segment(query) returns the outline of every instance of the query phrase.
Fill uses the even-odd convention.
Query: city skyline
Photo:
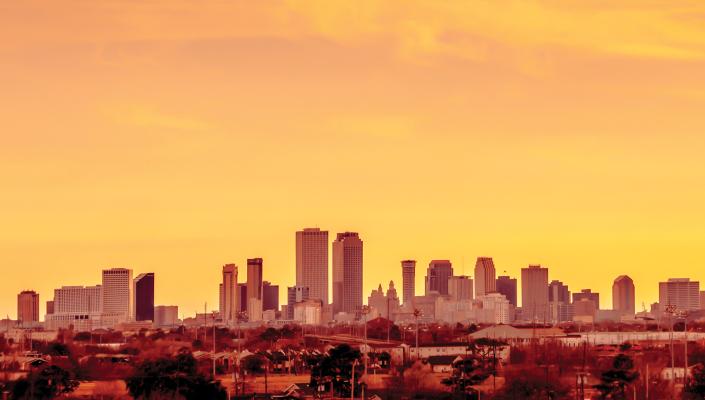
[[[704,280],[705,196],[705,134],[705,24],[697,17],[705,11],[703,2],[576,1],[502,2],[334,2],[228,2],[205,0],[194,6],[164,0],[112,3],[69,0],[54,2],[5,2],[0,18],[0,88],[0,177],[4,196],[0,197],[0,267],[0,314],[16,315],[16,293],[28,287],[47,299],[57,285],[96,283],[95,270],[108,266],[127,266],[159,276],[156,304],[179,304],[190,313],[220,301],[212,283],[220,280],[218,266],[234,262],[244,278],[247,258],[265,259],[264,280],[280,282],[280,297],[295,281],[293,231],[317,225],[330,233],[358,231],[365,241],[363,295],[391,280],[400,283],[399,260],[417,259],[416,293],[422,293],[425,267],[433,259],[450,259],[457,274],[471,275],[476,256],[493,256],[497,274],[517,277],[527,264],[541,264],[572,289],[593,288],[609,305],[614,274],[630,275],[637,287],[636,310],[658,298],[658,283],[674,275]]]
[[[102,281],[100,285],[94,286],[100,289],[101,312],[108,313],[124,314],[129,318],[135,319],[137,296],[135,284],[144,277],[150,277],[151,280],[149,294],[152,307],[156,307],[154,287],[154,273],[142,273],[133,280],[133,273],[132,268],[114,267],[102,270]],[[600,300],[600,291],[588,288],[566,285],[564,290],[568,290],[567,294],[571,295],[569,302],[577,303],[584,298],[593,302],[595,309],[603,309],[619,311],[625,311],[620,307],[624,307],[628,311],[641,311],[638,300],[634,293],[638,294],[640,290],[638,285],[634,284],[632,278],[624,274],[615,277],[612,283],[610,291],[602,293],[602,299]],[[522,267],[518,276],[509,276],[515,283],[520,281],[522,290],[514,289],[513,295],[517,295],[518,299],[534,298],[537,294],[545,300],[538,301],[542,303],[538,308],[542,314],[541,319],[549,320],[555,318],[557,312],[556,305],[552,303],[551,296],[555,296],[557,292],[552,288],[554,284],[564,285],[562,281],[557,280],[549,267],[529,264],[528,268]],[[248,258],[246,275],[244,280],[236,279],[237,286],[245,288],[254,285],[259,288],[259,295],[252,295],[259,299],[259,306],[258,311],[254,311],[248,307],[247,312],[253,315],[255,321],[261,320],[262,312],[267,310],[263,308],[265,284],[278,292],[275,294],[270,291],[270,296],[281,296],[280,291],[284,292],[283,298],[291,297],[286,282],[275,281],[271,283],[263,279],[265,269],[262,258]],[[680,302],[691,302],[682,310],[690,310],[699,309],[700,298],[703,292],[699,292],[699,278],[669,278],[657,282],[660,297],[648,303],[644,302],[645,311],[649,311],[652,304],[664,299],[664,288],[668,285],[690,285],[694,289],[687,299],[682,301],[680,297],[672,302],[674,306],[679,306]],[[362,245],[357,232],[346,231],[338,234],[336,240],[329,242],[328,247],[334,248],[337,241],[341,247],[338,253],[342,255],[352,256],[354,261],[347,268],[364,268],[364,262],[358,261],[362,254]],[[441,266],[448,269],[445,286],[449,286],[452,282],[447,279],[469,278],[469,291],[472,297],[478,297],[477,293],[472,295],[475,286],[473,282],[474,277],[470,275],[462,275],[458,273],[454,273],[451,260],[434,260],[429,261],[427,273]],[[210,309],[215,311],[222,310],[225,299],[222,281],[216,287],[216,293],[220,298],[217,303],[212,303]],[[627,290],[622,296],[627,296],[620,299],[614,298],[617,282],[628,282]],[[478,265],[493,264],[493,257],[479,256],[476,260],[475,272],[478,270]],[[55,287],[54,292],[67,288],[89,289],[89,284],[85,282],[79,286],[62,284]],[[232,272],[237,279],[237,265],[232,263],[222,266],[223,278],[224,281],[226,269]],[[349,298],[345,300],[347,304],[355,303],[359,300],[364,303],[368,292],[363,291],[359,299]],[[353,247],[343,252],[343,239],[354,238]],[[22,290],[18,295],[17,307],[19,312],[20,297],[25,293],[32,293],[38,297],[39,293],[35,291]],[[422,292],[428,292],[429,281],[427,276],[423,276]],[[406,265],[414,260],[402,259],[399,269],[401,276]],[[241,301],[240,297],[246,297],[249,301],[251,297],[249,293],[240,296],[239,288],[236,292],[237,301]],[[543,276],[536,282],[532,272],[543,271]],[[116,304],[114,300],[107,300],[116,296],[125,297]],[[41,309],[39,320],[44,320],[46,309]],[[331,288],[335,285],[332,278],[327,282]],[[125,305],[126,309],[121,309],[119,304],[125,303],[122,300],[128,301]],[[497,276],[495,280],[503,280],[508,276]],[[617,303],[632,301],[632,303],[621,305]],[[403,284],[403,279],[399,279],[397,285]],[[53,303],[54,299],[50,297],[47,301]],[[517,306],[524,307],[522,300]],[[299,239],[298,235],[303,231],[297,231],[297,242]],[[115,309],[110,304],[115,304],[119,308]],[[332,261],[329,267],[332,271],[333,265]],[[195,309],[193,312],[197,313],[202,310]],[[189,312],[181,309],[184,315]],[[374,295],[374,288],[369,291]],[[672,293],[680,293],[681,288],[677,291]],[[334,312],[342,311],[333,308]],[[334,252],[330,250],[331,258]],[[450,292],[450,298],[455,296]],[[546,290],[539,290],[544,286]],[[511,297],[507,298],[511,304]],[[300,251],[297,245],[296,252]],[[390,279],[390,284],[395,279]],[[635,296],[634,300],[628,299]],[[418,289],[415,284],[414,290]],[[537,312],[534,310],[529,313]],[[308,228],[305,230],[314,230]]]

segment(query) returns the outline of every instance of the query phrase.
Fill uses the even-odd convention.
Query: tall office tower
[[[222,314],[224,310],[224,301],[225,303],[224,296],[224,295],[223,282],[219,283],[219,307],[218,309],[221,314],[221,320],[222,318]]]
[[[453,270],[451,262],[448,260],[432,260],[429,264],[425,281],[425,294],[428,295],[432,292],[436,292],[441,295],[448,295],[448,280],[453,274]]]
[[[599,293],[590,291],[592,289],[583,289],[579,292],[573,293],[573,303],[583,300],[581,299],[586,299],[592,301],[595,305],[596,310],[600,309]]]
[[[221,311],[221,315],[222,319],[225,324],[234,324],[237,322],[238,314],[238,308],[239,304],[237,294],[238,267],[234,264],[227,264],[222,267],[223,291],[224,307]]]
[[[154,273],[142,273],[134,279],[135,312],[135,320],[140,321],[154,321]]]
[[[273,285],[267,281],[263,281],[263,311],[272,310],[279,311],[279,285]]]
[[[496,291],[501,294],[503,294],[512,306],[517,307],[517,279],[506,276],[499,276],[496,280]]]
[[[671,278],[666,282],[659,282],[659,304],[662,311],[669,305],[673,306],[680,311],[687,311],[696,310],[700,308],[699,290],[700,291],[699,281],[692,281],[688,278]]]
[[[478,257],[476,262],[475,271],[475,296],[482,296],[496,291],[496,273],[492,257]]]
[[[122,268],[110,268],[102,271],[102,314],[109,315],[114,317],[116,321],[131,320],[134,316],[134,297],[132,273],[132,269]]]
[[[415,272],[416,260],[403,260],[401,262],[403,283],[402,292],[403,290],[402,296],[403,304],[411,304],[412,301],[415,295]]]
[[[310,291],[308,287],[300,286],[287,287],[287,319],[292,320],[294,317],[294,306],[295,304],[309,299],[310,295]]]
[[[632,279],[626,275],[621,275],[615,279],[612,288],[612,295],[613,309],[623,315],[629,315],[633,316],[635,313],[635,286]]]
[[[248,315],[249,321],[260,321],[262,317],[263,306],[262,302],[263,284],[263,260],[260,258],[247,259],[247,285]]]
[[[570,292],[567,285],[564,285],[561,281],[553,280],[548,286],[548,296],[550,316],[549,316],[552,323],[557,323],[571,320],[572,316],[570,310]]]
[[[18,321],[21,325],[34,323],[39,321],[39,294],[34,291],[23,291],[18,294],[17,303],[18,310],[17,315]]]
[[[705,309],[705,291],[700,291],[700,310]]]
[[[333,250],[333,310],[334,314],[340,312],[354,313],[359,311],[362,305],[363,299],[362,285],[363,277],[363,242],[359,237],[358,233],[352,232],[338,233],[332,246]],[[311,296],[313,296],[315,291],[311,290]]]
[[[296,285],[310,287],[310,294],[312,299],[318,299],[322,301],[324,305],[328,303],[329,299],[328,295],[329,275],[328,250],[329,246],[328,231],[322,231],[318,228],[306,228],[301,231],[296,231]]]
[[[46,303],[46,314],[49,315],[54,314],[54,300],[48,300]]]
[[[238,300],[239,305],[238,310],[240,312],[247,312],[248,306],[247,283],[238,283],[236,290],[236,296]]]
[[[523,315],[529,319],[535,321],[547,321],[549,316],[548,313],[548,269],[544,268],[539,265],[531,265],[527,268],[522,268],[521,272],[522,288],[522,303]]]
[[[473,281],[470,277],[466,276],[451,276],[448,280],[448,294],[452,300],[457,301],[469,301],[473,299]]]

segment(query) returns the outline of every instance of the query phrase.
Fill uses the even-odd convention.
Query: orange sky
[[[359,231],[365,243],[365,298],[379,282],[400,281],[399,260],[413,257],[419,261],[417,291],[421,291],[425,267],[432,258],[451,258],[458,273],[471,274],[476,256],[493,256],[499,271],[515,275],[530,262],[550,267],[549,278],[565,281],[573,292],[588,286],[602,293],[602,307],[611,307],[611,282],[618,274],[630,274],[637,285],[637,305],[657,299],[657,281],[670,277],[705,278],[705,4],[701,1],[541,1],[377,2],[373,1],[243,2],[157,0],[136,2],[22,1],[0,3],[0,222],[0,313],[16,316],[16,294],[23,289],[39,290],[42,304],[57,286],[99,283],[101,267],[124,266],[157,273],[157,304],[178,304],[187,315],[216,302],[221,265],[231,261],[243,266],[247,257],[264,257],[265,278],[284,286],[294,284],[294,231],[307,226]]]

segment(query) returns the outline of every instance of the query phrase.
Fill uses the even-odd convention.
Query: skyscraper
[[[403,288],[402,286],[403,294],[403,304],[411,304],[412,301],[415,295],[415,272],[416,260],[405,260],[401,261],[402,271]]]
[[[572,316],[570,310],[570,293],[568,286],[557,280],[553,280],[548,286],[548,297],[550,314],[549,317],[553,324],[572,320]]]
[[[531,265],[527,268],[522,268],[521,272],[522,294],[522,307],[524,317],[530,320],[537,321],[547,321],[549,317],[548,312],[548,268],[543,268],[539,265]]]
[[[273,285],[267,281],[263,281],[263,311],[272,310],[279,311],[279,285]]]
[[[125,268],[110,268],[102,271],[102,313],[111,318],[115,318],[116,321],[128,320],[134,318],[134,298],[132,274],[132,270]]]
[[[700,292],[699,281],[692,281],[688,278],[671,278],[666,282],[659,282],[659,304],[662,311],[669,305],[673,306],[680,311],[690,311],[700,309],[699,290]]]
[[[134,279],[135,312],[135,320],[140,321],[154,321],[154,273],[142,273]]]
[[[594,292],[590,289],[583,289],[579,292],[573,293],[573,303],[575,303],[582,300],[582,299],[586,299],[592,301],[595,305],[595,309],[598,310],[600,309],[600,300],[599,293]]]
[[[448,260],[432,260],[429,264],[427,271],[425,292],[426,296],[432,292],[436,292],[442,295],[448,295],[448,280],[453,274],[453,270],[451,262]]]
[[[470,277],[466,276],[451,276],[448,280],[448,294],[452,300],[457,301],[469,301],[473,299],[473,281]]]
[[[247,302],[248,316],[250,321],[260,321],[262,318],[263,305],[262,301],[263,285],[263,260],[260,258],[247,259]]]
[[[311,299],[320,299],[324,304],[328,304],[328,286],[329,282],[328,261],[328,231],[322,231],[318,228],[306,228],[301,231],[296,231],[296,285],[308,287],[310,290]]]
[[[223,303],[225,308],[220,312],[224,323],[232,325],[236,323],[238,315],[238,310],[237,283],[238,267],[234,264],[227,264],[222,267]]]
[[[478,257],[476,262],[475,271],[475,296],[481,296],[496,291],[496,273],[492,257]]]
[[[17,315],[18,321],[20,325],[31,324],[39,321],[39,294],[34,291],[23,291],[18,294],[17,303],[18,310]]]
[[[612,288],[612,295],[613,309],[620,312],[620,314],[633,316],[635,313],[635,286],[632,279],[626,275],[621,275],[615,279]]]
[[[499,276],[496,280],[496,291],[501,294],[503,294],[512,306],[517,307],[517,279],[506,276]]]
[[[359,237],[358,233],[352,232],[338,233],[332,246],[333,250],[333,310],[334,314],[340,312],[355,313],[361,309],[363,297],[362,287],[363,273],[363,242]],[[313,290],[311,290],[311,296],[313,296]]]

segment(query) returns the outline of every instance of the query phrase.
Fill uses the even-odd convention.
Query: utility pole
[[[419,324],[418,320],[420,315],[421,315],[421,311],[418,309],[414,309],[414,312],[413,312],[416,324],[415,346],[416,348],[416,357],[417,361],[420,357],[419,356]]]
[[[676,309],[675,305],[670,304],[666,306],[666,312],[669,317],[670,331],[669,340],[670,344],[671,366],[671,398],[675,398],[675,360],[673,342],[674,331],[673,320],[673,316]]]

